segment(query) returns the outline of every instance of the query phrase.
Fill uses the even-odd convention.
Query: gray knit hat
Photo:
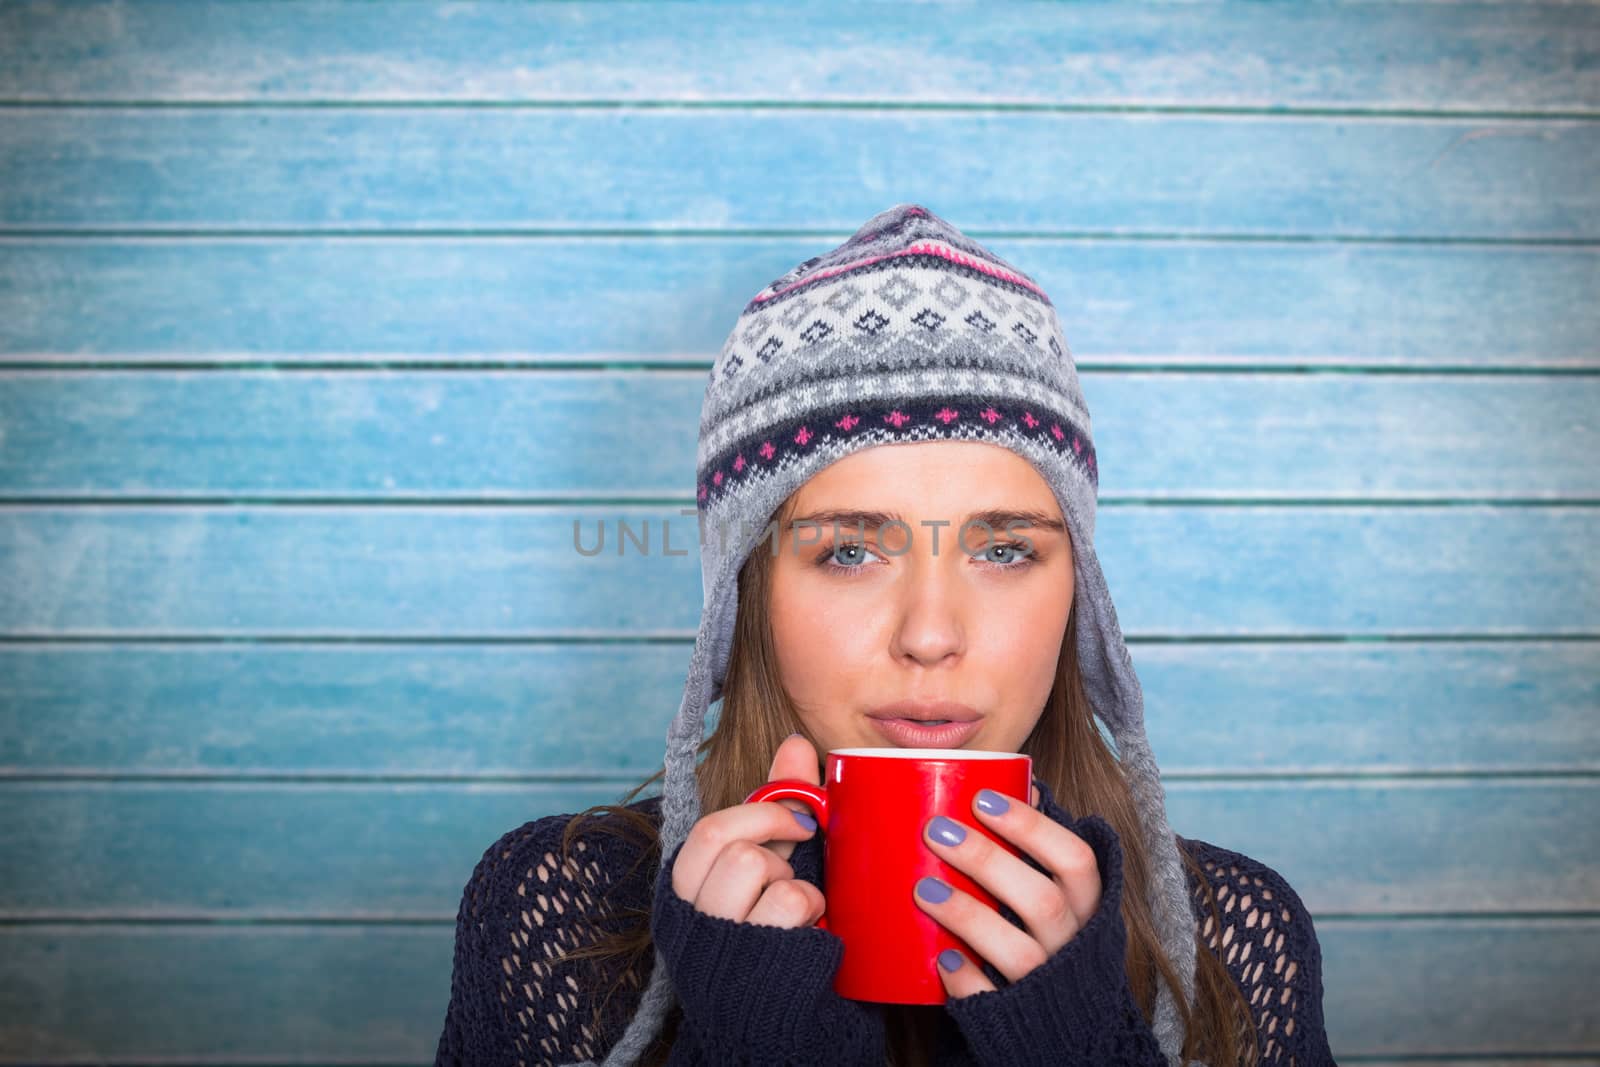
[[[1193,1004],[1197,930],[1177,844],[1166,817],[1159,773],[1144,732],[1142,694],[1093,545],[1098,477],[1088,409],[1052,303],[1035,281],[924,207],[902,203],[871,218],[839,247],[794,266],[747,304],[711,370],[700,418],[696,473],[704,604],[681,706],[667,733],[660,846],[667,858],[701,817],[695,762],[708,706],[721,697],[735,624],[738,573],[777,508],[816,472],[857,450],[884,443],[960,438],[996,443],[1027,458],[1052,487],[1069,527],[1076,578],[1077,654],[1089,701],[1113,738],[1134,798],[1152,868],[1148,901],[1159,938],[1182,980],[1181,996]],[[667,965],[659,955],[637,1012],[604,1067],[634,1064],[662,1026],[673,996]],[[1170,1063],[1177,1064],[1184,1035],[1173,992],[1162,982],[1152,1028]]]

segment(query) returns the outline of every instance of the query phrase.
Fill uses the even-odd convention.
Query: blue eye
[[[871,553],[862,542],[842,541],[824,552],[818,561],[825,569],[836,571],[858,571],[863,569],[858,563]],[[859,562],[853,563],[839,563],[839,555],[843,552],[856,553],[852,558]]]
[[[1020,571],[1036,563],[1039,557],[1036,551],[1030,551],[1029,543],[1014,541],[992,543],[980,552],[970,554],[972,558],[987,568],[997,571]],[[825,570],[841,574],[852,574],[864,571],[869,558],[880,558],[863,543],[855,541],[842,541],[822,551],[816,561],[817,565]],[[991,558],[991,553],[1000,553],[999,559]]]
[[[1029,545],[1024,542],[998,542],[987,546],[980,555],[984,557],[981,561],[995,569],[1004,570],[1016,570],[1025,568],[1037,560],[1037,553],[1029,551]],[[997,560],[988,558],[989,554],[996,551],[1012,553]]]

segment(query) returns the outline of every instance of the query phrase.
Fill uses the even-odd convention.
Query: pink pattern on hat
[[[822,279],[889,259],[914,255],[933,254],[1015,284],[1020,285],[1032,291],[1049,305],[1049,298],[1039,286],[1023,276],[962,252],[942,242],[924,240],[897,251],[864,258],[809,274],[781,289],[759,293],[752,299],[752,303],[760,303],[774,298],[799,286],[811,284]]]
[[[752,462],[740,451],[730,460],[722,459],[727,467],[710,472],[708,483],[701,483],[698,493],[700,501],[707,501],[712,487],[724,493],[736,490],[739,479]],[[1062,427],[1073,425],[1069,421],[1059,419],[1048,424],[1051,437],[1062,445],[1070,437],[1073,451],[1081,460],[1091,480],[1098,484],[1097,463],[1090,443],[1085,437]],[[806,447],[819,436],[805,422],[783,431],[797,446]],[[896,407],[881,417],[898,431],[917,421],[915,416]],[[947,427],[960,419],[959,409],[945,402],[929,417]],[[1008,417],[991,404],[977,415],[992,428]],[[863,422],[863,415],[847,413],[831,424],[847,432]],[[1022,410],[1015,421],[1031,430],[1045,425],[1032,411]],[[762,442],[756,452],[767,461],[774,461],[781,449],[769,439]]]

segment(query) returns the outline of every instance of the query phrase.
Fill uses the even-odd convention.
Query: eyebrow
[[[1041,511],[994,508],[971,512],[960,525],[986,523],[991,530],[1000,530],[1024,526],[1066,534],[1066,526],[1062,520]],[[878,528],[890,523],[902,523],[909,526],[898,512],[860,509],[827,509],[792,519],[789,525],[790,529],[804,522],[830,527],[836,524],[840,526]]]

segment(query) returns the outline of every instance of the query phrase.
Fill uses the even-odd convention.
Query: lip
[[[963,723],[977,720],[981,717],[975,709],[961,703],[950,701],[924,701],[905,700],[872,709],[868,714],[873,718],[918,720],[945,719]]]
[[[982,725],[980,720],[953,721],[941,726],[926,726],[915,720],[903,718],[886,718],[875,715],[870,718],[880,733],[901,748],[959,748],[974,736]]]

